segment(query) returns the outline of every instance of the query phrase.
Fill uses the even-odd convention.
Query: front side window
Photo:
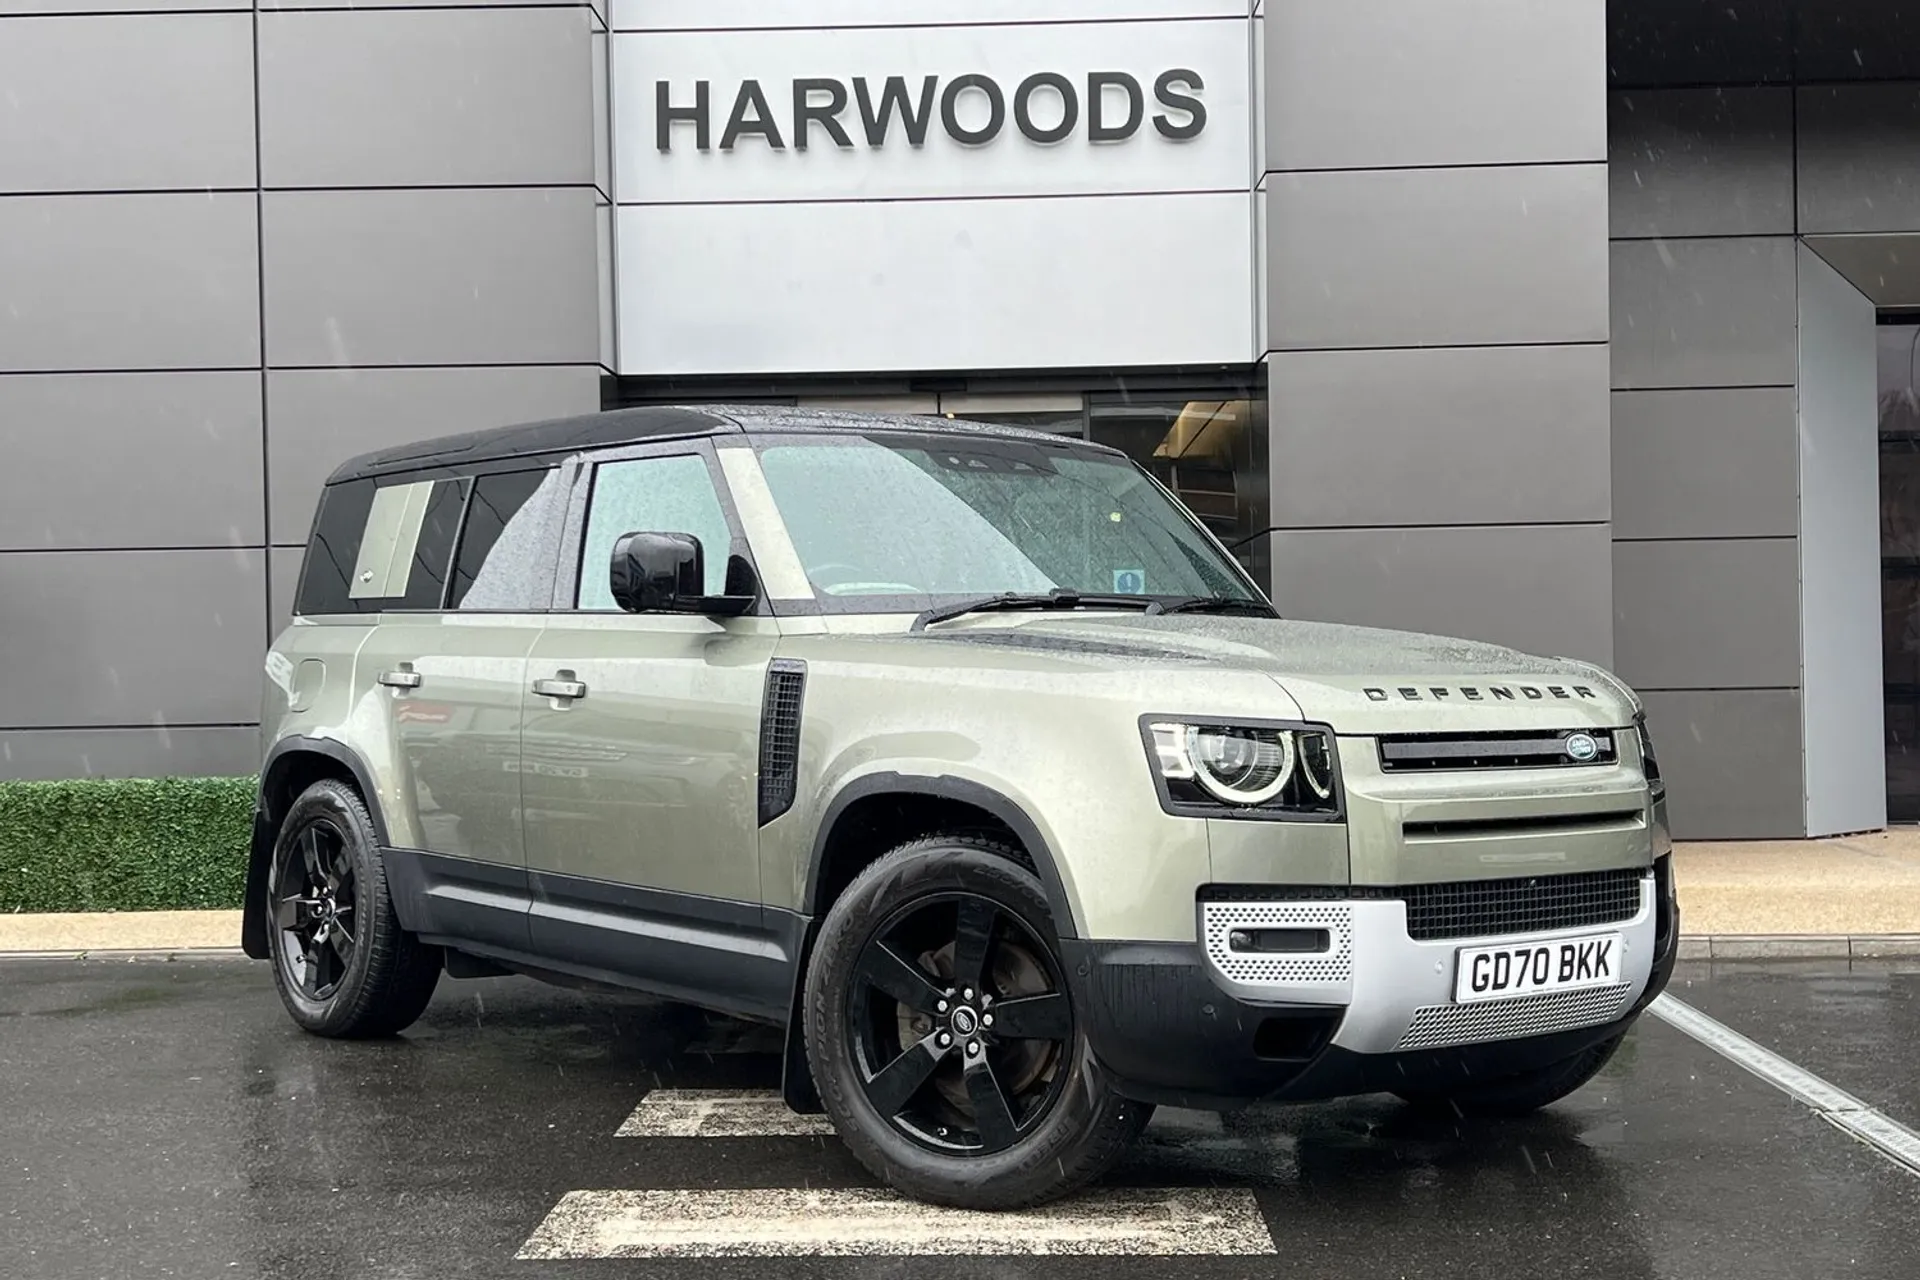
[[[613,548],[622,535],[637,532],[692,534],[700,540],[704,558],[706,594],[722,595],[733,536],[711,472],[703,456],[689,454],[601,463],[595,468],[583,543],[577,606],[580,610],[614,610],[609,573]]]
[[[863,597],[963,597],[1007,592],[1042,593],[1062,589],[1086,593],[1255,600],[1242,575],[1141,470],[1122,457],[1006,440],[878,435],[821,440],[766,441],[758,447],[762,469],[800,560],[822,602]]]

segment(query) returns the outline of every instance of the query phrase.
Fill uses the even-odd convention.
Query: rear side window
[[[327,487],[323,492],[313,540],[308,549],[296,609],[302,615],[375,612],[392,609],[436,609],[443,606],[469,480],[460,478],[379,485],[370,480]]]
[[[479,609],[523,607],[529,598],[527,576],[541,570],[535,558],[546,537],[542,518],[552,504],[544,499],[530,509],[527,504],[557,470],[543,469],[483,475],[476,479],[454,568],[449,607]]]

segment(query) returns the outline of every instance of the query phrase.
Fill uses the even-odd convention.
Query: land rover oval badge
[[[1592,735],[1578,731],[1567,738],[1564,745],[1565,752],[1574,762],[1585,763],[1593,760],[1599,755],[1599,744]]]

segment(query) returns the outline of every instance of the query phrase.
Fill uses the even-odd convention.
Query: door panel
[[[408,925],[425,934],[459,936],[508,947],[526,946],[526,858],[520,814],[519,732],[529,650],[539,635],[542,619],[536,615],[461,616],[456,614],[387,615],[361,650],[358,661],[363,699],[385,722],[389,759],[380,767],[392,838],[406,849],[393,859],[403,889],[411,889],[409,911],[423,913]]]
[[[552,616],[531,651],[522,744],[527,860],[533,871],[758,904],[757,783],[759,718],[763,683],[776,639],[761,622],[744,619],[724,624],[706,618],[584,614]],[[537,695],[531,684],[545,679],[586,686],[579,698]]]
[[[573,538],[561,562],[571,567],[529,660],[522,724],[524,823],[532,903],[529,928],[537,951],[560,962],[622,976],[659,992],[753,1016],[784,1017],[791,978],[791,940],[766,928],[760,891],[757,786],[760,711],[765,675],[779,635],[771,618],[624,613],[608,588],[612,548],[625,533],[691,533],[702,544],[708,593],[722,591],[729,557],[745,547],[709,449],[680,442],[611,451],[583,466],[568,518]]]
[[[640,980],[653,990],[749,1016],[783,1018],[791,974],[789,941],[766,931],[760,906],[757,804],[758,735],[763,682],[776,641],[767,623],[743,619],[723,625],[703,618],[554,614],[531,653],[522,737],[522,773],[533,948],[556,961]],[[577,697],[536,695],[532,683],[554,680]]]

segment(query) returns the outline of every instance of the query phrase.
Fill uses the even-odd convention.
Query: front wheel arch
[[[967,779],[886,772],[864,776],[843,787],[825,809],[814,843],[802,908],[806,921],[795,956],[783,1055],[782,1095],[789,1108],[801,1114],[820,1114],[824,1111],[806,1054],[803,1023],[805,989],[820,921],[841,889],[866,866],[908,839],[966,828],[985,817],[1004,830],[1042,884],[1060,941],[1077,939],[1074,917],[1053,851],[1026,809],[999,791]],[[868,855],[849,862],[835,858],[836,835],[845,836],[845,823],[858,819],[862,807],[890,801],[909,808],[917,804],[946,807],[943,820],[876,845]]]
[[[984,814],[1011,836],[1042,883],[1058,937],[1064,941],[1077,939],[1078,932],[1072,904],[1055,855],[1036,823],[1022,805],[990,786],[953,776],[920,776],[887,772],[865,775],[844,786],[826,806],[814,842],[801,912],[813,919],[823,916],[852,874],[839,878],[828,872],[843,871],[833,856],[837,837],[845,836],[845,823],[863,804],[891,800],[909,808],[919,801],[931,807],[958,806]],[[965,824],[964,820],[934,822],[918,835]],[[870,862],[891,849],[892,845],[875,850]]]

